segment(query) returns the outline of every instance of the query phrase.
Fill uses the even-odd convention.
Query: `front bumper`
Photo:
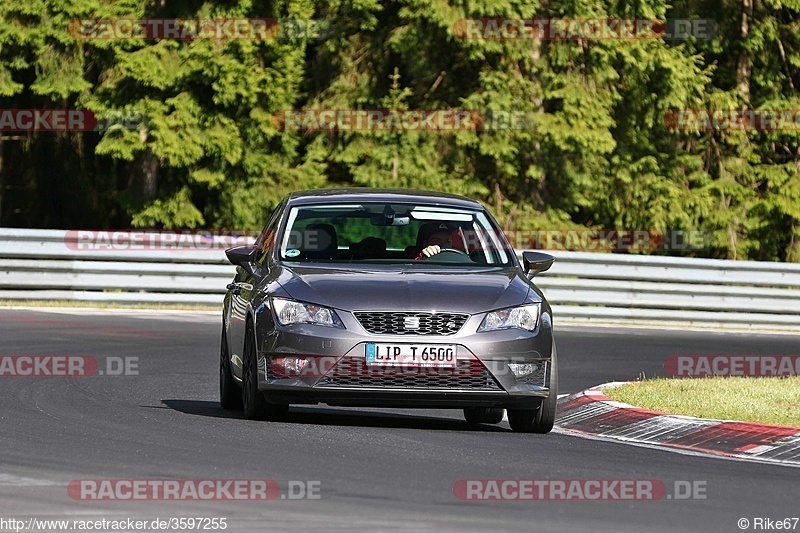
[[[552,339],[551,316],[543,312],[537,331],[508,330],[477,333],[482,315],[471,316],[457,334],[444,336],[375,335],[366,332],[351,313],[339,313],[346,329],[306,325],[276,328],[272,322],[259,343],[259,388],[272,403],[325,403],[338,406],[411,407],[443,408],[486,407],[537,408],[548,392]],[[414,343],[430,345],[455,345],[458,365],[455,369],[377,368],[366,365],[366,344],[371,342],[396,343]],[[535,363],[538,369],[532,374],[518,378],[509,370],[508,363]],[[286,357],[308,360],[304,369],[286,372],[282,363]]]

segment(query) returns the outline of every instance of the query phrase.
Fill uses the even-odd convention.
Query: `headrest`
[[[329,251],[338,249],[338,241],[336,231],[333,225],[324,223],[317,223],[306,226],[305,236],[303,249],[320,252]]]
[[[375,237],[367,237],[356,243],[351,243],[349,247],[351,252],[362,254],[382,254],[386,251],[387,245],[386,241],[383,239]]]

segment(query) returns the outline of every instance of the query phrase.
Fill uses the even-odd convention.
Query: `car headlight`
[[[285,326],[288,325],[305,323],[340,328],[345,328],[334,310],[326,307],[280,298],[272,298],[272,304],[277,319],[280,324]]]
[[[532,331],[536,329],[540,313],[540,304],[536,303],[522,306],[510,308],[489,312],[484,319],[478,329],[478,332],[490,331],[515,328]]]

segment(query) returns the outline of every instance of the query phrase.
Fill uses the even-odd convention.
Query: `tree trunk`
[[[795,219],[792,224],[791,235],[789,244],[787,248],[786,261],[789,262],[796,263],[800,262],[800,226]]]
[[[139,157],[138,180],[138,188],[141,199],[146,200],[150,199],[156,196],[158,183],[157,179],[158,175],[159,163],[158,159],[149,149]]]
[[[0,134],[0,227],[2,224],[2,214],[3,202],[4,184],[3,159],[3,136],[4,135]]]
[[[754,0],[742,0],[742,10],[740,26],[740,33],[739,37],[742,48],[740,50],[737,65],[736,79],[738,91],[745,103],[750,103],[750,81],[752,65],[752,59],[749,51],[743,46],[749,36],[750,22],[753,18],[754,6]]]
[[[158,188],[158,173],[160,162],[150,148],[148,148],[135,159],[133,170],[133,192],[138,199],[142,201],[146,201],[156,196]],[[140,131],[140,138],[143,144],[147,141],[147,134],[145,130]]]
[[[540,173],[534,183],[530,183],[530,178],[526,177],[526,188],[529,194],[534,200],[535,208],[544,212],[546,208],[545,189],[547,176],[545,172],[539,164],[542,159],[540,140],[534,141],[534,152],[531,154],[533,162],[540,167]],[[535,73],[536,63],[540,60],[542,49],[542,41],[533,41],[531,44],[530,58],[531,62],[531,67]],[[543,101],[540,95],[533,95],[533,102],[535,106],[537,120],[544,116],[544,111]],[[530,122],[530,127],[535,127],[536,120]]]

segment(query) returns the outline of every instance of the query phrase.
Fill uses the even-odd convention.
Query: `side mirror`
[[[254,246],[238,246],[226,250],[225,252],[228,260],[234,265],[246,268],[255,262],[257,255],[257,248]]]
[[[555,257],[545,253],[530,251],[522,251],[524,270],[529,276],[531,278],[549,269],[555,261]]]

